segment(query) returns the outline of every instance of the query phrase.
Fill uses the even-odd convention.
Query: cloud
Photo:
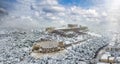
[[[55,13],[64,12],[65,10],[65,8],[60,6],[47,6],[42,9],[42,10],[47,13],[47,12],[50,13]]]
[[[53,1],[49,0],[39,0],[39,5],[47,5],[45,4],[50,5],[58,5],[58,1],[56,0],[51,0]]]
[[[4,8],[0,8],[0,16],[5,15],[3,14],[8,14],[6,10]]]
[[[29,29],[34,29],[38,27],[53,26],[59,26],[70,23],[74,23],[78,24],[87,25],[87,26],[92,28],[96,28],[96,29],[103,26],[102,24],[101,26],[101,22],[103,24],[106,22],[104,21],[107,15],[106,11],[105,11],[101,9],[99,9],[96,7],[91,8],[87,9],[83,9],[82,7],[78,6],[73,6],[67,7],[62,5],[58,3],[58,0],[51,0],[53,1],[49,0],[17,0],[17,3],[13,4],[16,6],[14,6],[14,10],[10,12],[8,16],[4,18],[4,22],[2,26],[12,27],[17,28],[15,27],[19,28],[23,28],[24,30],[24,27]]]
[[[109,24],[109,30],[112,31],[120,31],[119,26],[120,28],[120,17],[119,19],[120,15],[120,10],[119,12],[120,8],[120,3],[119,5],[120,1],[120,0],[106,0],[106,6],[105,4],[107,11],[108,16],[107,14],[107,20]]]

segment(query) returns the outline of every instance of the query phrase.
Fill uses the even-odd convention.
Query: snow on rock
[[[97,34],[92,32],[88,32],[86,33],[93,36],[102,37],[100,34]]]

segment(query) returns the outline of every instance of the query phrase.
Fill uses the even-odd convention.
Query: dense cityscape
[[[120,0],[0,0],[0,64],[120,64],[120,28],[119,30],[120,24],[120,11],[119,13],[120,7]]]

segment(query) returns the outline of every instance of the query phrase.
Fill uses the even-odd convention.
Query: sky
[[[58,0],[58,3],[65,6],[73,6],[73,5],[82,7],[83,8],[89,8],[93,6],[100,5],[102,5],[104,2],[104,0],[99,0],[101,1],[97,0]],[[12,4],[18,2],[15,0],[1,0],[0,8],[1,7],[8,8],[12,8],[13,7]],[[36,0],[38,1],[40,0]],[[51,1],[52,1],[53,0],[51,0]],[[99,2],[98,3],[98,1],[99,1]]]
[[[97,6],[102,5],[104,4],[104,0],[59,0],[59,3],[66,6],[74,6],[72,5],[78,6],[83,8],[87,8],[85,9],[92,7],[99,5]]]
[[[5,16],[1,17],[0,18],[1,25],[0,27],[9,27],[16,28],[29,29],[33,29],[41,27],[52,26],[56,26],[56,27],[64,25],[71,23],[85,25],[83,26],[87,26],[91,29],[94,29],[96,31],[108,30],[113,29],[118,30],[119,22],[120,19],[119,18],[120,15],[119,14],[120,4],[119,6],[120,1],[118,0],[0,0],[0,14],[2,14]],[[6,13],[6,12],[8,13],[7,15],[3,14],[3,12]]]

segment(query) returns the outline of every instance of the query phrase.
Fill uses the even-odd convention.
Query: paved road
[[[97,60],[98,62],[102,56],[106,51],[106,48],[108,48],[108,44],[104,46],[99,49],[97,53],[96,51],[96,56],[95,57]]]

